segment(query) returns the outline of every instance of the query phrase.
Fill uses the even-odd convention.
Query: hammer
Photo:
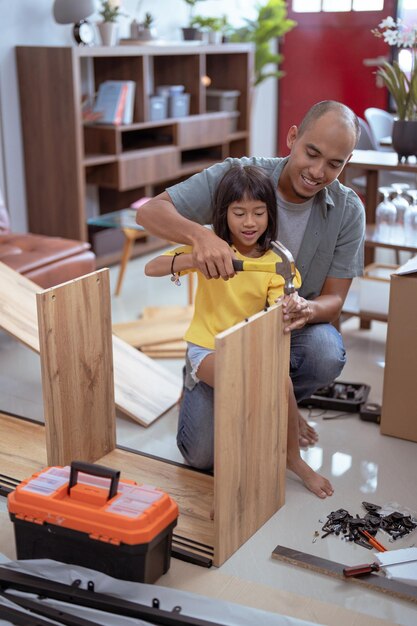
[[[281,260],[274,263],[261,263],[256,261],[256,259],[249,261],[244,261],[237,259],[233,259],[233,266],[236,271],[258,271],[275,273],[280,275],[285,279],[284,290],[285,295],[289,295],[295,292],[293,281],[296,274],[294,258],[291,253],[283,244],[276,240],[271,242],[271,247],[275,253],[279,256]]]

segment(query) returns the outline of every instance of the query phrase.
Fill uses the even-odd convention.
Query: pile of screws
[[[330,513],[327,517],[327,520],[321,530],[325,532],[321,536],[322,539],[331,534],[342,537],[345,541],[351,541],[368,549],[373,549],[362,533],[366,531],[374,538],[379,528],[391,536],[390,541],[394,541],[406,535],[414,530],[417,526],[417,520],[398,511],[394,511],[388,515],[383,515],[379,513],[381,506],[366,502],[361,502],[367,512],[363,517],[350,515],[348,511],[344,509],[339,509]]]

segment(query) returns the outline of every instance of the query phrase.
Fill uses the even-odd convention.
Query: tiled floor
[[[333,603],[406,626],[414,626],[417,622],[416,606],[403,600],[397,600],[354,584],[348,584],[281,563],[271,558],[272,551],[279,544],[339,562],[354,564],[370,561],[373,553],[333,536],[313,541],[315,531],[320,531],[328,513],[343,507],[351,513],[363,514],[362,500],[383,504],[391,502],[417,513],[417,491],[414,484],[417,471],[417,445],[413,443],[381,435],[376,424],[361,421],[356,413],[328,419],[335,411],[324,414],[315,409],[311,418],[320,436],[318,445],[303,452],[306,460],[316,469],[330,478],[335,488],[333,497],[323,502],[305,490],[296,477],[287,475],[286,504],[236,553],[221,567],[221,571],[248,580]],[[39,357],[2,333],[0,337],[0,409],[42,420],[42,402]],[[343,324],[342,330],[349,360],[341,377],[342,381],[366,383],[371,386],[369,401],[381,403],[386,329],[386,324],[373,323],[370,331],[359,331],[357,319],[352,318]],[[176,288],[167,278],[155,279],[143,277],[144,258],[129,263],[121,295],[112,299],[113,322],[132,320],[138,316],[145,305],[186,304],[186,287]],[[175,408],[146,430],[125,418],[117,417],[117,443],[176,460],[181,460],[174,438],[177,414]],[[397,544],[389,544],[388,537],[380,539],[390,548],[405,547],[417,543],[415,533]],[[180,374],[182,361],[162,361],[172,372]],[[117,278],[117,267],[110,270],[113,289]]]

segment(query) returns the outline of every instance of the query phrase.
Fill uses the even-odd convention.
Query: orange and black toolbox
[[[47,558],[86,567],[103,572],[113,577],[139,582],[152,583],[169,569],[173,529],[178,521],[178,506],[166,493],[155,487],[126,480],[119,480],[120,472],[98,465],[74,461],[70,467],[50,467],[23,481],[8,497],[9,516],[14,523],[17,559]]]

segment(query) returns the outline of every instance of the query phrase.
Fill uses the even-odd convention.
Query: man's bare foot
[[[287,468],[295,473],[302,481],[307,488],[320,498],[324,499],[328,496],[333,495],[334,490],[331,484],[327,479],[311,469],[305,461],[299,456],[293,459],[287,458]]]
[[[300,447],[306,447],[310,445],[314,445],[318,440],[318,435],[314,428],[308,424],[307,420],[299,413],[299,443]]]

